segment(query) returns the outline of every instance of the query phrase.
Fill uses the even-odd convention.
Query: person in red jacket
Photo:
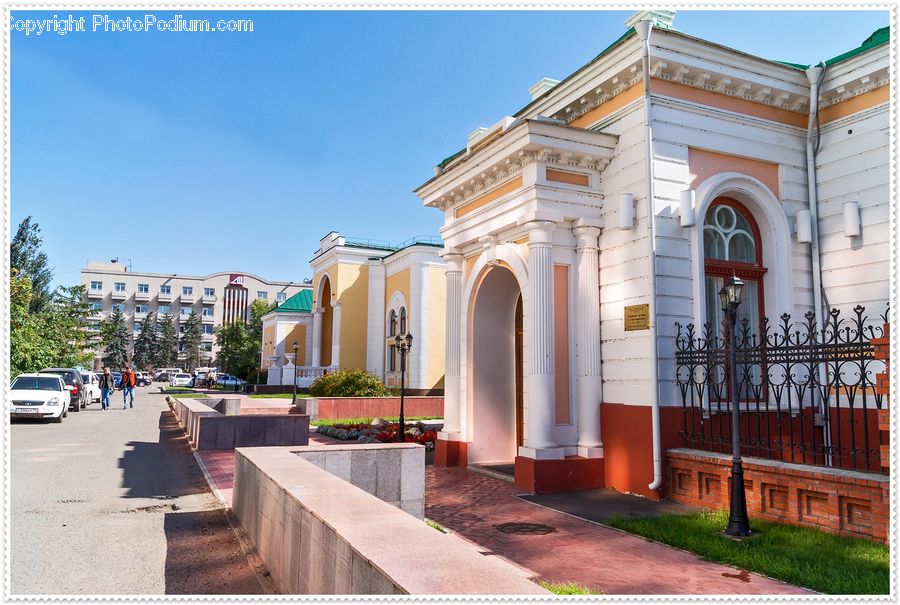
[[[136,384],[136,376],[132,368],[126,367],[122,371],[122,376],[120,385],[123,390],[123,409],[133,408],[134,394],[134,388]]]

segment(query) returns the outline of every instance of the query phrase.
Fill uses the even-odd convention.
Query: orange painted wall
[[[828,107],[824,108],[820,111],[820,123],[826,123],[883,103],[890,102],[890,91],[889,86],[886,86],[864,93]]]
[[[569,320],[568,305],[569,265],[555,264],[554,269],[554,279],[553,283],[554,291],[553,301],[554,315],[554,352],[556,364],[555,369],[555,412],[556,424],[567,424],[571,423],[570,414],[569,351],[569,335],[568,326]]]
[[[484,206],[508,193],[509,193],[523,186],[523,177],[519,176],[461,206],[455,210],[455,217],[459,218],[476,210]]]
[[[651,407],[610,403],[602,403],[601,408],[601,437],[604,448],[604,467],[606,487],[622,492],[636,493],[652,499],[659,499],[666,495],[663,488],[652,494],[647,487],[653,481],[653,463]],[[678,435],[681,426],[681,407],[660,407],[661,449],[664,463],[666,450],[680,446]]]
[[[575,127],[588,128],[614,112],[635,100],[643,96],[643,87],[642,83],[637,83],[616,96],[580,117],[572,121],[569,125]]]
[[[725,172],[736,172],[756,178],[768,187],[776,197],[780,199],[779,169],[778,164],[694,148],[689,148],[689,168],[692,179],[690,187],[695,190],[703,181],[712,176]],[[702,220],[701,216],[698,220]]]

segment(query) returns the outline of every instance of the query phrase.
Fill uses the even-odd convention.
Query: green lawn
[[[273,398],[278,399],[292,399],[293,395],[292,393],[279,393],[275,394],[253,394],[249,395],[250,398],[263,399]],[[311,396],[309,394],[305,394],[297,393],[296,397],[299,399],[302,398],[308,398]]]
[[[372,417],[360,417],[358,418],[334,419],[319,419],[311,421],[310,425],[319,426],[332,426],[342,424],[370,424],[373,419]],[[442,418],[439,416],[405,416],[405,421],[415,421],[432,420]],[[399,422],[399,416],[388,416],[383,419],[389,422]]]
[[[181,398],[209,398],[208,394],[193,392],[180,392],[176,393],[176,397]]]
[[[809,528],[752,520],[750,525],[755,535],[742,541],[736,541],[721,535],[729,520],[727,510],[679,515],[667,515],[638,519],[613,518],[608,522],[610,526],[695,553],[704,559],[751,571],[827,594],[889,594],[889,550],[887,546],[861,539],[840,537]]]
[[[539,584],[545,589],[557,595],[599,595],[604,593],[585,587],[574,582],[552,582],[540,579]]]

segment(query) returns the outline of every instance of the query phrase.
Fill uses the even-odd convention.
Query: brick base
[[[885,475],[819,467],[744,457],[743,464],[748,515],[753,518],[814,527],[832,533],[886,542],[888,537],[889,509],[889,478]],[[713,509],[728,508],[731,467],[731,456],[688,449],[674,449],[667,452],[670,497],[677,502]]]
[[[435,445],[434,465],[441,466],[456,467],[454,466],[467,467],[467,442],[451,441],[437,439]]]
[[[515,459],[515,467],[514,474],[516,487],[534,493],[548,493],[572,491],[600,488],[604,486],[604,460],[600,458],[586,458],[575,456],[570,456],[560,460],[536,460],[518,455]]]

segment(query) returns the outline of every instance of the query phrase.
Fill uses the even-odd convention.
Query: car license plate
[[[18,414],[34,414],[39,413],[40,410],[37,408],[15,408],[15,413]]]

